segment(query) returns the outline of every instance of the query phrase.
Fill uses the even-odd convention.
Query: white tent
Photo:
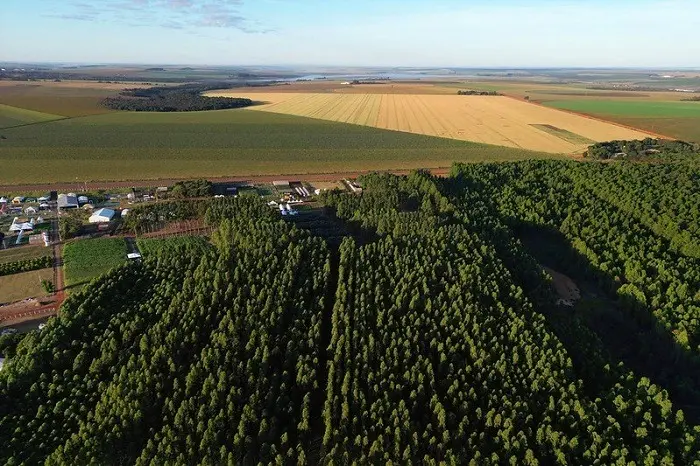
[[[18,217],[15,217],[9,229],[10,232],[18,232],[28,230],[33,230],[34,226],[34,222],[33,218],[30,222],[19,223],[18,221]]]
[[[113,217],[115,213],[113,209],[101,208],[93,213],[89,218],[89,223],[106,223],[110,222]]]

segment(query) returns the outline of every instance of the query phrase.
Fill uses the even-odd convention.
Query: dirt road
[[[75,191],[122,188],[152,186],[169,186],[181,181],[194,178],[173,178],[171,179],[133,180],[121,181],[106,181],[74,182],[10,185],[0,185],[0,191],[10,192],[27,191],[48,191],[52,190],[67,191]],[[313,182],[318,181],[336,181],[345,178],[355,178],[360,175],[370,173],[375,170],[328,173],[287,174],[271,175],[237,176],[214,178],[209,178],[213,183],[228,182],[239,182],[268,183],[276,180],[285,179]],[[449,172],[451,167],[444,167],[430,169],[431,173],[438,176],[446,176]],[[398,175],[407,175],[413,170],[398,169],[396,170],[388,170],[388,172]]]

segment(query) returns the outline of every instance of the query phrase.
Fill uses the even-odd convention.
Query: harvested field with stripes
[[[603,121],[553,109],[503,96],[478,96],[382,94],[252,92],[242,95],[233,90],[212,92],[207,95],[232,95],[249,98],[262,104],[249,110],[280,113],[348,123],[399,131],[553,153],[572,154],[582,152],[588,145],[585,141],[606,141],[618,139],[644,139],[647,133]]]

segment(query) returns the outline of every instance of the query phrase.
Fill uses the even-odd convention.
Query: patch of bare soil
[[[554,287],[559,297],[557,304],[572,307],[576,301],[577,301],[581,298],[581,294],[580,290],[574,281],[567,276],[547,267],[544,267],[545,271],[552,277]]]

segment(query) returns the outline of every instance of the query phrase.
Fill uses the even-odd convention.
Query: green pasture
[[[665,101],[601,100],[559,100],[543,103],[547,106],[579,112],[660,134],[667,137],[689,141],[700,142],[700,102]]]
[[[610,116],[650,118],[648,117],[700,118],[700,102],[662,101],[600,100],[557,100],[546,102],[546,106],[589,114]]]
[[[454,162],[509,160],[553,156],[524,150],[419,135],[293,116],[246,110],[225,110],[221,111],[180,113],[138,113],[124,112],[90,116],[1,130],[0,151],[0,165],[10,168],[0,172],[0,184],[89,181],[94,180],[138,180],[179,177],[208,177],[291,174],[369,170],[449,167]]]
[[[8,105],[0,104],[0,129],[40,122],[50,121],[64,118],[63,116],[39,112],[34,111],[22,108],[13,107]]]
[[[99,238],[71,241],[65,245],[63,255],[65,278],[66,285],[70,288],[83,285],[100,275],[126,262],[127,247],[124,238]]]

